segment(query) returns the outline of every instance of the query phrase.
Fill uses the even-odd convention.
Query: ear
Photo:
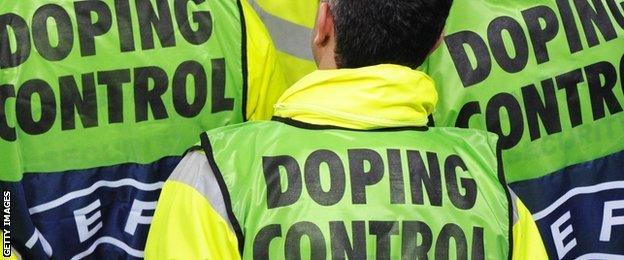
[[[316,45],[321,47],[326,45],[333,36],[334,34],[334,20],[331,11],[329,3],[324,1],[319,4],[319,12],[317,18],[314,38],[313,43]]]
[[[445,31],[443,30],[440,35],[438,39],[433,47],[430,51],[429,54],[433,53],[443,42],[444,41]]]

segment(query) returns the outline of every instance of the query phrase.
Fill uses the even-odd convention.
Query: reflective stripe
[[[306,27],[296,24],[290,22],[267,12],[254,0],[249,2],[263,21],[269,32],[278,50],[302,59],[313,60],[313,56],[310,47],[309,40],[311,36],[311,30]]]
[[[214,210],[227,222],[229,227],[232,232],[234,231],[231,222],[228,217],[225,204],[222,193],[212,169],[210,166],[206,157],[202,152],[191,152],[185,156],[173,172],[169,179],[186,184],[197,190],[200,194],[206,198]]]
[[[517,204],[518,196],[509,188],[508,188],[510,195],[512,203],[513,214],[513,225],[515,225],[519,220],[519,213]]]

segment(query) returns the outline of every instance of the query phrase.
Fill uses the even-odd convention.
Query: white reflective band
[[[510,194],[510,198],[512,205],[512,213],[513,219],[512,224],[515,225],[519,220],[519,213],[517,205],[518,196],[509,188],[508,189],[508,190]]]
[[[214,173],[209,163],[205,153],[201,152],[191,152],[185,156],[174,170],[169,179],[175,181],[188,185],[200,193],[209,203],[212,207],[228,224],[231,231],[234,232],[233,227],[229,219],[223,195]]]
[[[309,60],[313,60],[313,56],[310,48],[309,41],[311,34],[311,30],[306,27],[290,22],[267,12],[254,0],[249,2],[263,21],[269,32],[277,49],[281,51],[302,59]]]

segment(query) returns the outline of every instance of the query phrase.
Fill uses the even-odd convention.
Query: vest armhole
[[[247,41],[247,33],[246,22],[243,8],[241,0],[237,0],[237,6],[239,10],[240,21],[241,27],[241,67],[243,84],[242,89],[242,104],[241,108],[243,122],[248,121],[247,107],[248,93],[248,84],[249,80],[248,69]]]
[[[203,147],[202,147],[198,145],[195,145],[191,147],[186,150],[182,156],[183,157],[184,157],[188,154],[192,152],[199,151],[203,151]]]
[[[508,236],[509,250],[508,259],[511,260],[513,255],[513,223],[514,209],[513,205],[514,201],[512,201],[512,197],[505,178],[503,162],[502,157],[502,150],[499,144],[501,142],[497,142],[496,148],[497,168],[498,179],[501,185],[503,190],[504,190],[507,201],[508,223],[509,223],[508,230]]]
[[[235,232],[238,242],[238,246],[241,257],[243,256],[244,242],[245,242],[241,226],[232,209],[231,197],[227,186],[222,173],[219,169],[214,156],[212,146],[208,136],[205,132],[200,135],[201,142],[201,146],[203,149],[207,158],[209,164],[213,171],[215,177],[219,186],[224,200],[227,213],[229,219]]]

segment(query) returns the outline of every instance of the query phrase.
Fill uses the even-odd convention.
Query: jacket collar
[[[401,66],[386,64],[355,69],[325,70],[318,70],[308,75],[295,84],[284,93],[276,103],[274,112],[275,116],[317,125],[329,125],[352,129],[368,130],[384,128],[427,126],[428,118],[437,103],[438,97],[433,80],[425,73]]]

